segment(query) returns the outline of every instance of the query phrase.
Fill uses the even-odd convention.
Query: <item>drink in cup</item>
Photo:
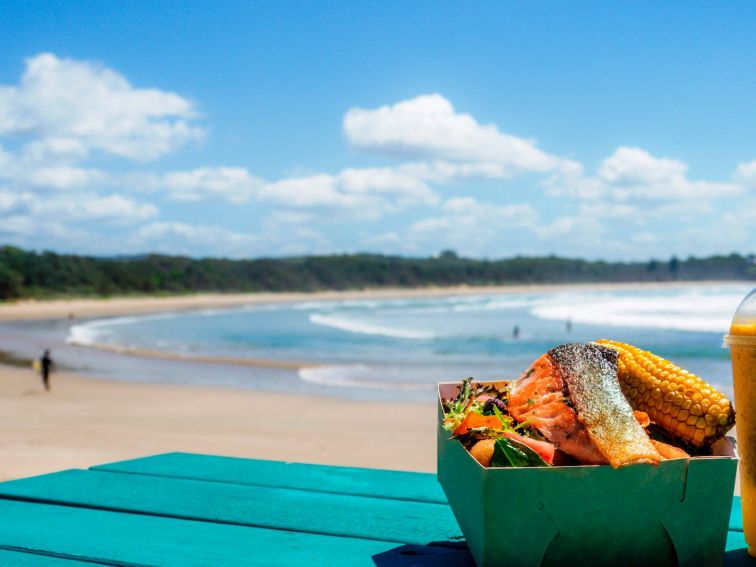
[[[743,301],[734,316],[729,334],[724,336],[724,344],[730,348],[733,376],[734,398],[737,415],[737,436],[740,461],[740,480],[744,535],[747,543],[749,555],[756,557],[756,288]]]

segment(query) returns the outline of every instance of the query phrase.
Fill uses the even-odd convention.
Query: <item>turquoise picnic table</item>
[[[93,467],[87,470],[72,470],[0,483],[0,566],[78,567],[96,565],[141,566],[255,566],[261,565],[396,566],[470,566],[474,565],[451,510],[434,474],[302,464],[183,453],[170,453]],[[749,564],[745,551],[739,498],[734,499],[724,565]]]

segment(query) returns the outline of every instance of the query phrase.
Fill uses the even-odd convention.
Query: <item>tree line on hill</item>
[[[541,283],[642,282],[721,280],[756,280],[756,262],[753,255],[744,256],[736,254],[698,258],[679,259],[674,257],[667,261],[629,262],[590,261],[557,257],[518,257],[496,260],[461,258],[452,251],[445,251],[436,257],[418,258],[369,254],[353,254],[236,260],[208,258],[199,259],[153,254],[138,257],[110,258],[28,251],[12,246],[0,247],[0,299],[34,298],[68,296],[107,296],[129,294],[172,294],[198,292],[238,292],[338,290],[392,287],[450,286],[463,284],[476,286]]]

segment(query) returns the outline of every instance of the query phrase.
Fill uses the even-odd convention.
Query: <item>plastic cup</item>
[[[740,462],[740,480],[744,535],[748,546],[748,554],[756,558],[756,288],[743,301],[734,315],[729,334],[724,336],[724,346],[730,349],[733,376],[734,400],[737,417],[737,437]]]

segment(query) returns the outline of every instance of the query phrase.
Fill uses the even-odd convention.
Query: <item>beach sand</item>
[[[130,383],[84,377],[64,372],[52,374],[52,392],[44,393],[38,376],[30,370],[0,365],[0,481],[72,468],[85,468],[93,465],[165,452],[180,451],[325,464],[435,472],[435,431],[436,409],[432,404],[393,404],[349,401],[229,389]]]

